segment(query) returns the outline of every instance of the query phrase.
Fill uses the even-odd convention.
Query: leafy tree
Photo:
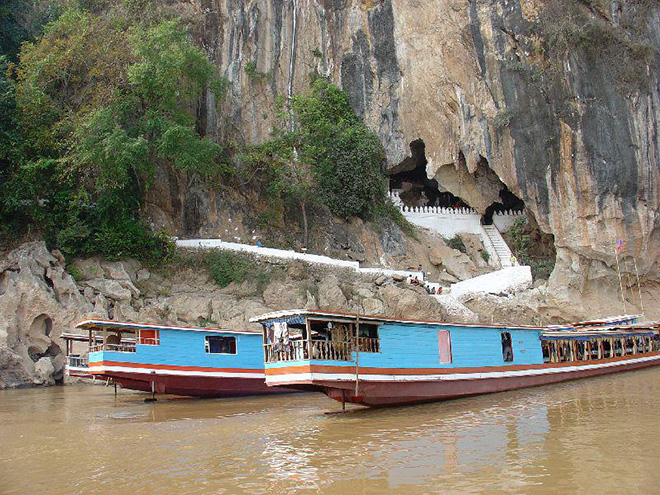
[[[304,233],[304,244],[308,245],[308,210],[311,205],[324,204],[336,215],[346,218],[352,216],[370,217],[383,211],[385,204],[385,177],[381,170],[384,152],[377,138],[360,120],[351,109],[345,93],[325,79],[319,77],[313,81],[310,93],[295,96],[288,108],[282,104],[278,113],[279,123],[273,133],[273,139],[259,146],[251,147],[243,157],[252,167],[250,180],[260,180],[268,195],[300,206]],[[293,123],[294,130],[285,131]]]
[[[220,146],[199,134],[193,110],[202,91],[210,90],[221,96],[223,83],[202,51],[190,42],[187,31],[178,21],[163,21],[148,27],[130,19],[119,19],[78,9],[70,9],[45,27],[43,36],[22,46],[18,63],[9,69],[15,81],[6,90],[0,79],[0,105],[15,104],[15,122],[22,142],[20,157],[11,160],[2,189],[4,217],[13,219],[18,225],[34,224],[50,242],[69,254],[89,254],[100,252],[109,257],[129,255],[145,258],[166,255],[169,248],[164,239],[145,228],[139,217],[141,201],[157,166],[169,166],[192,173],[213,174],[223,170]],[[0,128],[0,140],[7,138]]]
[[[381,169],[381,164],[384,159],[384,151],[376,136],[362,123],[352,110],[345,93],[325,79],[319,77],[312,82],[311,94],[295,96],[293,102],[293,111],[299,127],[300,154],[302,161],[311,164],[319,196],[334,214],[343,217],[357,216],[370,217],[375,213],[385,198],[385,177]]]

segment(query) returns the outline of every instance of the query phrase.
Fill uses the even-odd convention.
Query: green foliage
[[[550,258],[548,259],[533,259],[529,260],[529,264],[534,278],[547,280],[551,275],[555,265],[555,259]]]
[[[467,253],[467,249],[462,238],[457,234],[451,238],[446,241],[448,246],[453,249],[459,250],[461,252],[465,254]]]
[[[246,64],[244,70],[245,74],[247,75],[249,79],[257,81],[266,81],[272,79],[272,74],[270,73],[258,72],[256,62],[251,61]]]
[[[83,275],[80,270],[76,265],[71,264],[67,266],[66,270],[73,278],[76,282],[80,282],[84,279]]]
[[[487,263],[489,262],[490,258],[489,252],[485,250],[485,249],[480,251],[481,258]]]
[[[221,287],[227,287],[231,282],[240,283],[246,279],[250,266],[249,261],[246,259],[230,252],[224,251],[213,251],[208,254],[206,261],[208,273],[215,283]]]
[[[532,252],[539,249],[534,248],[526,219],[521,217],[515,220],[514,223],[507,233],[509,239],[516,257],[520,263],[531,267],[534,278],[541,279],[547,279],[554,269],[555,261],[555,257],[543,257],[537,256]]]
[[[259,215],[259,225],[273,227],[282,221],[288,207],[295,206],[299,208],[304,234],[304,245],[308,245],[309,213],[318,205],[326,205],[333,214],[343,217],[358,216],[369,218],[383,210],[385,195],[385,177],[380,168],[384,153],[379,141],[353,113],[343,92],[324,79],[318,78],[313,81],[310,94],[296,95],[288,105],[282,97],[277,99],[276,125],[269,142],[247,148],[239,155],[243,164],[242,175],[245,184],[250,184],[267,196],[268,210]],[[406,222],[400,222],[405,229],[411,231]]]
[[[2,206],[0,220],[5,228],[21,229],[31,225],[37,228],[50,243],[69,255],[102,254],[108,258],[137,257],[148,263],[171,256],[171,243],[165,237],[146,228],[138,216],[142,200],[157,166],[167,166],[208,177],[226,172],[226,162],[220,146],[197,133],[194,110],[201,92],[209,90],[221,98],[226,86],[201,49],[190,43],[187,31],[178,20],[160,20],[148,25],[125,13],[134,8],[135,1],[126,2],[88,2],[90,10],[70,8],[46,26],[42,36],[22,45],[17,64],[9,66],[10,82],[5,76],[6,59],[0,58],[0,111],[0,153]],[[107,15],[106,9],[113,7],[113,15]]]
[[[294,96],[293,110],[298,126],[300,158],[302,162],[311,164],[319,197],[330,209],[336,215],[346,218],[352,216],[371,217],[385,199],[385,177],[381,169],[381,164],[384,159],[384,151],[377,138],[359,119],[351,109],[345,93],[323,78],[318,78],[312,84],[311,94]]]
[[[527,222],[525,217],[520,217],[515,220],[508,233],[513,243],[513,250],[517,258],[521,260],[529,256],[529,252],[532,246],[531,237],[526,231]]]

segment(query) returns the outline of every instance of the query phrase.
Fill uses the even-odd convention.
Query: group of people
[[[417,285],[421,286],[426,290],[429,295],[441,294],[443,290],[441,286],[437,288],[426,283],[425,284],[425,279],[426,275],[421,264],[419,266],[418,273],[419,273],[418,277],[410,277],[409,281],[411,285]]]

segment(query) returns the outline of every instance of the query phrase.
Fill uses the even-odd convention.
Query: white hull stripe
[[[656,355],[622,361],[585,365],[519,370],[496,372],[468,373],[425,375],[399,375],[359,374],[359,380],[365,382],[371,381],[378,382],[386,382],[393,381],[397,382],[418,381],[446,381],[505,378],[542,375],[601,369],[660,360],[660,355]],[[288,374],[267,376],[266,380],[267,384],[308,382],[317,381],[355,381],[355,373],[292,373]]]
[[[194,371],[167,369],[161,369],[143,368],[116,366],[94,366],[87,369],[93,373],[117,372],[130,374],[172,376],[189,376],[211,378],[250,378],[264,380],[266,374],[261,373],[220,372]]]

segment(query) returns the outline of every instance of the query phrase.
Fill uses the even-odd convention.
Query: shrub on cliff
[[[349,104],[345,93],[324,78],[317,77],[312,83],[310,92],[294,96],[289,106],[281,104],[278,116],[280,122],[273,133],[273,139],[262,145],[250,147],[241,157],[249,166],[247,181],[255,183],[266,192],[271,200],[278,199],[285,202],[295,202],[300,206],[305,230],[305,245],[307,236],[307,207],[319,204],[326,205],[333,214],[345,218],[353,216],[368,218],[381,213],[385,200],[385,176],[381,170],[381,165],[385,157],[383,148],[377,138],[354,113]]]
[[[17,229],[33,226],[51,243],[71,255],[103,254],[109,257],[137,254],[142,259],[164,255],[168,249],[162,238],[143,225],[139,218],[141,202],[158,166],[169,166],[196,174],[216,174],[224,169],[221,147],[198,133],[194,109],[200,94],[208,89],[221,96],[224,83],[205,54],[189,40],[187,31],[178,20],[160,21],[147,25],[133,17],[119,18],[115,15],[94,14],[85,10],[69,9],[46,27],[42,36],[22,46],[18,61],[12,68],[16,127],[20,145],[14,148],[21,153],[7,165],[1,186],[3,219]]]
[[[313,81],[310,94],[297,95],[293,100],[293,110],[298,126],[301,159],[312,166],[319,196],[334,214],[343,217],[357,216],[371,217],[385,198],[385,177],[381,169],[381,165],[385,157],[383,149],[375,134],[369,130],[353,111],[344,92],[325,79],[319,77]]]

